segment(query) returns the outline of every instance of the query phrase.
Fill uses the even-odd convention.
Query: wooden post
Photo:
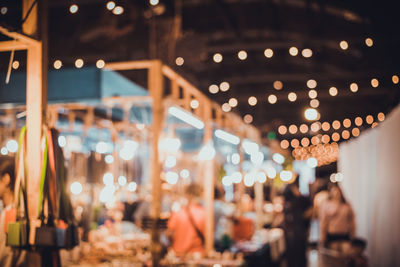
[[[254,186],[255,194],[255,201],[256,221],[256,230],[259,230],[263,228],[263,197],[264,199],[263,192],[263,183],[261,183],[257,181]]]
[[[159,237],[159,230],[157,226],[157,223],[160,217],[162,196],[161,193],[161,182],[160,178],[161,172],[161,165],[159,161],[159,153],[158,149],[159,143],[159,138],[162,131],[163,120],[164,118],[163,93],[164,92],[163,83],[162,66],[161,61],[155,60],[149,69],[148,78],[148,88],[153,100],[153,118],[151,132],[151,158],[150,163],[152,192],[152,200],[150,212],[150,216],[153,220],[152,231],[152,244],[151,248],[152,256],[153,266],[159,266],[161,247]]]
[[[206,215],[205,230],[205,246],[206,254],[209,254],[214,248],[214,205],[213,207],[214,199],[214,187],[215,179],[214,160],[212,159],[204,162],[204,178],[203,176],[204,184],[204,199]],[[204,132],[203,145],[208,145],[212,143],[213,137],[213,130],[212,109],[210,101],[207,99],[203,98],[201,102],[204,106],[204,121],[205,125]]]

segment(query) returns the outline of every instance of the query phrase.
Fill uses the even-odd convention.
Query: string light
[[[368,115],[366,118],[366,122],[369,124],[372,124],[374,119],[372,115]]]
[[[60,69],[62,67],[62,63],[61,60],[55,60],[53,64],[53,67],[56,69]]]
[[[289,54],[292,56],[297,56],[298,54],[298,49],[295,47],[290,47],[289,50]]]
[[[318,145],[320,143],[320,139],[316,136],[313,136],[311,139],[311,143],[314,145]]]
[[[306,83],[308,88],[313,89],[317,86],[317,82],[313,79],[311,79],[306,82],[308,83]]]
[[[371,127],[372,128],[374,128],[379,125],[378,124],[377,122],[374,122]]]
[[[199,101],[195,99],[192,99],[190,103],[191,108],[193,109],[197,109],[199,106]]]
[[[293,92],[290,92],[288,95],[288,100],[292,102],[295,102],[297,99],[297,94]]]
[[[360,132],[361,131],[357,128],[353,128],[352,131],[352,135],[355,137],[359,136]]]
[[[340,121],[336,120],[332,122],[332,128],[336,130],[340,128],[341,126],[341,125]]]
[[[278,80],[279,81],[275,81],[273,84],[274,89],[279,90],[281,90],[283,87],[283,83],[282,82]]]
[[[324,144],[325,144],[329,143],[330,139],[330,136],[326,134],[324,134],[321,139]]]
[[[291,145],[294,149],[295,148],[299,147],[299,143],[298,139],[292,139],[291,141]]]
[[[268,102],[271,104],[275,104],[277,102],[277,98],[276,95],[271,94],[271,95],[268,96]]]
[[[176,65],[178,66],[182,66],[184,63],[184,59],[181,57],[177,57],[175,61]]]
[[[8,12],[8,8],[4,6],[5,7],[1,7],[0,12],[3,16],[4,15]]]
[[[244,60],[247,59],[247,52],[243,50],[242,50],[238,52],[238,57],[240,60]]]
[[[287,140],[282,140],[280,143],[281,148],[283,149],[287,149],[289,146],[289,141]]]
[[[342,130],[342,138],[345,139],[345,140],[350,138],[350,132],[348,130],[344,130],[343,132]]]
[[[114,15],[119,15],[123,14],[124,10],[125,9],[121,6],[116,6],[112,11]]]
[[[253,121],[253,116],[249,114],[246,114],[244,117],[244,122],[248,124],[252,123]]]
[[[382,121],[380,122],[384,121],[385,117],[385,114],[381,112],[379,113],[378,113],[377,117],[379,121]]]
[[[109,1],[108,3],[107,1],[106,8],[109,10],[113,10],[114,9],[116,5],[114,1]]]
[[[149,0],[150,5],[154,6],[159,4],[159,0]]]
[[[348,49],[348,43],[347,42],[343,40],[343,41],[340,42],[340,47],[343,51],[344,50]]]
[[[222,106],[222,110],[225,112],[230,112],[231,111],[231,107],[228,103],[224,103]]]
[[[373,45],[373,40],[371,38],[367,38],[365,39],[365,43],[368,47],[372,47]]]
[[[218,93],[219,89],[219,87],[217,85],[213,84],[209,86],[209,91],[211,94],[215,94]]]
[[[78,68],[82,68],[84,64],[84,61],[81,59],[77,59],[75,62],[75,67]]]
[[[264,54],[266,58],[271,58],[273,55],[274,54],[272,49],[268,48],[266,50],[265,48]]]
[[[304,137],[303,139],[302,137],[301,144],[303,147],[307,147],[310,143],[310,142],[308,138]]]
[[[350,86],[350,90],[353,92],[357,92],[358,90],[358,85],[355,83],[351,83]]]
[[[336,96],[338,93],[338,91],[336,87],[331,87],[329,90],[329,94],[332,96]]]
[[[307,48],[305,49],[303,49],[302,52],[302,56],[306,58],[308,58],[312,57],[313,52],[312,51],[311,49]]]
[[[318,132],[320,130],[321,126],[322,125],[318,122],[315,122],[311,124],[311,131],[314,132]]]
[[[236,107],[238,104],[238,100],[235,98],[230,98],[228,102],[231,107]]]
[[[371,81],[372,88],[373,86],[375,88],[379,86],[379,81],[375,78],[374,77]]]
[[[397,75],[393,75],[392,77],[392,81],[394,84],[398,84],[399,82],[399,77]]]
[[[223,92],[225,92],[229,90],[230,88],[230,84],[227,82],[222,82],[221,84],[220,82],[219,89]]]
[[[303,134],[308,132],[308,126],[305,124],[301,124],[299,128],[300,132],[303,133]]]
[[[315,108],[319,107],[319,101],[316,99],[312,99],[310,102],[310,106],[313,108]]]
[[[347,118],[343,120],[343,125],[345,128],[349,128],[351,125],[351,120]]]
[[[219,63],[222,62],[223,58],[222,54],[218,53],[217,53],[213,55],[213,60],[215,63]]]
[[[309,108],[305,110],[304,114],[306,119],[309,120],[316,120],[318,117],[318,113],[316,109],[312,108]]]
[[[311,90],[308,92],[308,96],[312,99],[316,98],[318,95],[317,91],[315,90]]]
[[[105,61],[101,59],[96,62],[96,67],[100,69],[104,68],[105,64]]]
[[[283,135],[287,133],[287,127],[283,125],[282,125],[278,127],[278,130],[279,134]]]
[[[340,139],[340,134],[336,132],[335,131],[332,135],[332,140],[336,142],[338,142]]]
[[[289,132],[292,134],[296,134],[298,130],[297,126],[293,124],[289,126]]]
[[[330,124],[327,122],[323,122],[321,126],[322,130],[324,131],[328,131],[330,128]]]
[[[20,64],[19,61],[13,61],[12,66],[13,69],[18,69]]]
[[[251,96],[248,98],[248,102],[250,106],[255,106],[257,103],[257,98],[253,96]]]
[[[78,8],[79,10],[78,5],[74,4],[72,4],[69,9],[70,13],[75,14],[76,12],[77,14]]]

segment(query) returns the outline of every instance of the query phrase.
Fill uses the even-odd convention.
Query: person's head
[[[346,201],[344,197],[343,193],[340,187],[337,183],[331,183],[329,186],[329,196],[331,200],[334,200],[339,201],[343,203],[346,203]]]
[[[193,183],[194,184],[190,184],[186,187],[185,192],[186,196],[189,202],[190,201],[199,202],[202,194],[203,189],[202,188],[200,185]]]
[[[356,238],[351,241],[351,249],[353,254],[362,255],[366,247],[367,243],[364,239],[358,238]]]
[[[4,201],[6,196],[12,196],[14,190],[15,178],[15,167],[13,159],[9,158],[7,158],[0,161],[0,199]]]
[[[288,184],[285,188],[283,192],[283,194],[285,201],[289,201],[293,200],[297,197],[301,195],[301,194],[298,187],[297,183],[291,183],[293,184]]]

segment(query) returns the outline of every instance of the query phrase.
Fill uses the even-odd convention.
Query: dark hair
[[[346,199],[345,198],[342,190],[340,186],[338,185],[340,184],[334,183],[330,183],[328,187],[329,191],[330,192],[332,188],[336,187],[339,191],[341,196],[341,200],[343,203],[347,203]]]
[[[15,167],[14,160],[11,158],[7,157],[5,158],[1,158],[0,161],[0,179],[2,179],[3,175],[8,174],[10,178],[10,181],[9,186],[12,192],[14,190],[15,180]]]
[[[359,238],[354,238],[353,240],[352,238],[351,245],[354,247],[358,247],[364,249],[365,249],[367,244],[366,240]]]

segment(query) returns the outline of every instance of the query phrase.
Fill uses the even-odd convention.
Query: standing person
[[[350,248],[350,240],[354,237],[355,231],[355,217],[352,209],[349,203],[346,202],[341,189],[338,184],[330,184],[329,189],[329,199],[323,204],[319,213],[320,221],[321,243],[328,248],[337,250],[341,252],[349,252]]]
[[[14,201],[15,170],[14,162],[12,158],[4,158],[0,160],[0,198],[3,203],[3,209],[0,216],[0,266],[4,267],[19,266],[25,266],[25,252],[21,250],[12,250],[11,247],[6,246],[5,219],[5,215],[6,211],[12,209],[12,205]]]
[[[306,267],[307,265],[306,255],[308,231],[310,219],[312,211],[310,208],[311,204],[309,198],[302,196],[296,183],[288,184],[283,193],[285,201],[284,206],[284,221],[283,226],[285,234],[286,244],[286,252],[288,267]]]
[[[183,207],[178,211],[172,214],[168,222],[168,231],[172,241],[172,248],[178,256],[182,256],[193,253],[204,253],[204,243],[205,221],[205,210],[200,203],[200,199],[202,188],[196,184],[191,184],[186,188],[187,206]]]

